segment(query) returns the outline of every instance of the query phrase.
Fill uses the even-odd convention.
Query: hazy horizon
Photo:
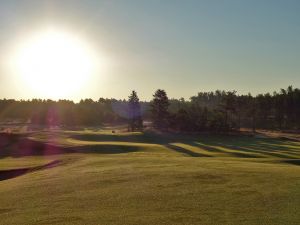
[[[1,56],[0,79],[1,98],[30,99],[35,98],[70,99],[76,101],[82,98],[91,98],[96,100],[102,97],[107,98],[126,99],[131,90],[136,90],[141,100],[150,100],[156,89],[165,89],[170,99],[183,97],[187,99],[201,91],[235,90],[240,94],[255,94],[277,91],[290,85],[296,87],[300,82],[300,65],[298,61],[300,54],[299,2],[291,0],[287,1],[223,1],[219,0],[209,1],[77,1],[31,1],[0,1],[1,32],[0,47]],[[27,86],[23,84],[19,74],[11,72],[7,67],[7,62],[15,48],[36,33],[49,28],[65,32],[77,38],[94,52],[98,70],[88,75],[84,84],[75,91],[55,93],[60,88],[68,86],[67,81],[73,79],[71,74],[61,83],[62,76],[54,75],[55,82],[47,83],[51,78],[41,79],[43,84],[37,82]],[[37,84],[40,90],[33,90]],[[59,83],[60,87],[55,86]]]

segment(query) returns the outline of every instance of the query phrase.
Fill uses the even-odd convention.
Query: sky
[[[300,2],[296,0],[202,0],[112,0],[108,1],[94,0],[77,1],[73,0],[46,1],[42,0],[12,0],[8,1],[0,0],[0,98],[9,98],[24,99],[49,97],[42,93],[33,93],[28,86],[24,85],[22,80],[8,70],[6,64],[13,48],[30,34],[49,26],[63,30],[81,38],[94,51],[100,56],[99,64],[102,69],[89,78],[89,83],[74,95],[64,97],[77,101],[82,98],[91,98],[96,100],[102,97],[122,99],[126,98],[132,90],[136,90],[141,100],[149,100],[157,88],[165,89],[170,99],[183,97],[187,99],[201,91],[228,90],[236,90],[239,94],[272,92],[291,85],[299,88],[300,80]],[[51,88],[55,91],[55,86]]]

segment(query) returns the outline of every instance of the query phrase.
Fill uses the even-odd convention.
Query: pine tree
[[[169,101],[166,93],[164,90],[158,89],[153,96],[152,105],[151,103],[152,111],[151,109],[153,122],[154,127],[160,129],[164,129],[168,127],[169,111],[168,113]]]
[[[137,95],[136,91],[132,91],[131,95],[128,98],[128,129],[129,131],[133,131],[142,129],[143,125],[143,123],[141,115],[141,109],[138,96]]]

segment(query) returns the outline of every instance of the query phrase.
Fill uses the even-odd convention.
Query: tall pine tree
[[[131,131],[141,130],[143,126],[143,123],[141,115],[141,109],[138,96],[137,95],[136,91],[133,90],[128,100],[128,130]]]
[[[168,127],[169,114],[168,110],[169,104],[169,100],[165,91],[160,89],[158,89],[153,96],[152,105],[151,103],[152,110],[151,108],[153,123],[154,127],[160,129],[164,129]]]

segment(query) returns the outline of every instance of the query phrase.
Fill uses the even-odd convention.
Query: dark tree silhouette
[[[222,108],[224,109],[225,113],[225,124],[227,129],[231,128],[232,127],[231,114],[235,113],[236,111],[236,91],[230,91],[226,92],[222,99]]]
[[[168,128],[169,116],[168,108],[170,103],[166,93],[164,90],[158,89],[153,96],[153,101],[152,99],[151,106],[152,118],[154,127],[160,129],[164,129]]]
[[[141,108],[138,96],[137,95],[136,91],[133,90],[131,94],[128,98],[128,130],[130,131],[141,130],[143,127],[143,123],[141,113]]]
[[[78,104],[72,101],[64,100],[55,101],[38,99],[26,100],[0,99],[0,119],[3,129],[13,123],[23,124],[27,124],[30,129],[35,127],[48,126],[77,128],[79,126],[99,126],[107,124],[116,124],[128,122],[130,130],[135,130],[140,128],[142,123],[139,112],[143,111],[143,119],[148,120],[152,119],[154,126],[160,129],[170,129],[180,131],[196,132],[203,131],[223,132],[240,128],[257,129],[294,130],[300,130],[300,89],[290,86],[286,89],[282,89],[272,94],[260,94],[256,96],[246,95],[238,95],[233,91],[229,92],[218,90],[214,92],[200,92],[189,100],[179,99],[168,99],[166,92],[163,90],[156,91],[151,102],[139,102],[136,92],[132,92],[128,100],[107,99],[101,98],[97,101],[90,99],[83,99]]]

